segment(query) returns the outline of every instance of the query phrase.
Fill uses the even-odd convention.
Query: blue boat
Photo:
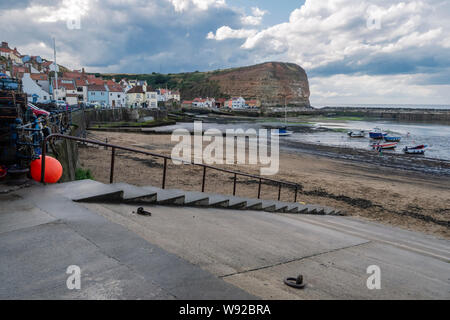
[[[383,139],[387,134],[388,133],[383,133],[380,128],[375,128],[373,131],[369,132],[369,137],[372,139]]]
[[[401,138],[402,137],[394,137],[388,136],[384,136],[384,140],[387,142],[400,142]]]

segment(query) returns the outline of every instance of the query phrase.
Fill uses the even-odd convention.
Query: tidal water
[[[368,132],[374,128],[377,127],[387,132],[392,136],[399,136],[403,138],[395,150],[387,150],[382,152],[393,153],[402,153],[402,149],[406,146],[411,146],[424,144],[429,146],[424,157],[437,159],[450,160],[450,126],[439,124],[423,124],[388,121],[359,121],[332,120],[325,122],[312,122],[308,124],[298,124],[288,123],[289,130],[295,131],[291,136],[284,137],[280,137],[280,145],[283,146],[283,141],[311,143],[331,146],[355,148],[369,151],[372,150],[370,144],[374,141],[368,138]],[[265,128],[276,128],[284,125],[284,122],[234,122],[224,123],[204,122],[202,125],[203,132],[209,129],[217,129],[224,133],[228,129],[236,129],[240,128],[246,130],[250,128],[258,129]],[[151,130],[170,133],[174,130],[182,128],[192,132],[194,127],[193,123],[178,123],[175,125],[155,128]],[[346,133],[350,130],[362,130],[366,131],[366,138],[350,138]]]
[[[432,124],[402,123],[390,121],[334,121],[336,122],[316,123],[312,126],[318,129],[315,133],[314,129],[308,133],[295,133],[287,139],[296,141],[334,146],[338,146],[362,149],[371,150],[370,144],[373,142],[368,136],[368,132],[376,127],[388,132],[390,136],[399,136],[402,138],[396,149],[382,152],[397,153],[401,153],[404,146],[411,146],[423,144],[428,145],[425,156],[430,158],[450,160],[450,125]],[[349,130],[363,130],[367,133],[365,138],[349,138],[346,132]],[[317,128],[326,128],[340,131],[321,131]]]

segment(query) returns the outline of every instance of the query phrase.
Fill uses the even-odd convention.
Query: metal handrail
[[[114,180],[115,152],[116,149],[137,153],[164,159],[162,189],[165,189],[167,168],[167,160],[174,160],[193,165],[203,167],[202,188],[202,192],[205,192],[206,178],[206,169],[209,169],[234,175],[233,180],[233,196],[236,196],[236,189],[237,177],[240,176],[250,178],[259,179],[258,192],[258,200],[261,196],[261,189],[262,181],[270,182],[279,185],[278,196],[278,202],[281,197],[281,189],[283,185],[290,187],[295,189],[295,194],[294,201],[296,203],[299,186],[299,184],[272,179],[246,173],[216,167],[209,165],[194,162],[183,159],[150,152],[98,141],[60,134],[52,134],[44,138],[42,148],[41,175],[41,183],[45,183],[45,158],[47,151],[47,143],[49,140],[58,138],[94,144],[105,147],[110,147],[112,151],[111,154],[110,177],[110,183],[112,184]]]

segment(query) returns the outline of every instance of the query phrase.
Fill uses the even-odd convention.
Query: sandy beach
[[[450,181],[448,177],[379,166],[375,164],[335,159],[319,154],[302,154],[281,149],[279,173],[272,178],[301,184],[302,188],[297,200],[310,204],[326,205],[343,210],[349,215],[434,235],[443,238],[450,238],[449,226],[450,222]],[[125,182],[137,185],[151,185],[160,186],[162,179],[162,159],[126,152],[116,151],[115,182]],[[111,132],[91,132],[88,137],[120,145],[129,146],[147,151],[169,155],[176,142],[171,142],[169,135],[157,135]],[[111,151],[101,148],[80,146],[79,151],[80,166],[85,169],[90,169],[95,180],[108,183]],[[200,191],[202,179],[202,169],[191,165],[179,165],[169,164],[168,168],[166,188],[176,188]],[[233,193],[233,176],[218,172],[207,172],[206,192]],[[237,195],[257,198],[258,180],[239,178],[237,188]],[[217,165],[220,167],[259,175],[259,167],[248,165]],[[278,186],[263,185],[261,197],[267,199],[276,199],[278,192]],[[292,190],[283,187],[281,199],[285,201],[293,201],[294,195]]]

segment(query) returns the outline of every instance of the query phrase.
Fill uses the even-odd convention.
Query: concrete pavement
[[[98,184],[88,181],[48,186],[35,185],[31,187],[0,195],[0,299],[278,299],[450,299],[450,242],[430,236],[348,217],[274,213],[260,211],[144,204],[144,209],[151,212],[152,216],[135,215],[137,204],[116,203],[117,190],[107,185],[102,191]],[[70,265],[78,265],[81,269],[81,290],[68,290],[66,269]],[[366,285],[369,265],[378,265],[381,270],[381,290],[369,290]],[[303,274],[307,286],[303,291],[284,286],[283,278]],[[96,195],[103,203],[79,203],[72,201],[90,195]],[[102,198],[104,194],[109,194],[113,198]],[[105,199],[112,199],[112,203],[104,203]]]

